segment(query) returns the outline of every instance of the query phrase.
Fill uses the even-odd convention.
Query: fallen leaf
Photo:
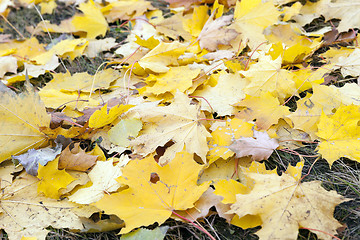
[[[89,120],[89,127],[94,128],[99,128],[111,123],[128,110],[134,106],[132,105],[124,105],[120,104],[114,107],[110,108],[108,112],[108,107],[106,103],[102,108],[94,112],[91,116]]]
[[[17,156],[13,156],[13,159],[16,159],[25,169],[27,173],[33,176],[37,176],[38,174],[38,170],[39,164],[43,166],[45,166],[49,161],[53,161],[60,153],[62,149],[62,145],[60,144],[55,146],[55,148],[49,148],[51,147],[43,148],[38,150],[32,149],[28,150],[27,153],[22,154]]]
[[[168,106],[158,106],[137,111],[144,123],[153,123],[151,124],[145,124],[141,133],[138,137],[131,142],[131,147],[132,145],[137,153],[145,156],[155,151],[158,146],[163,146],[170,141],[174,141],[174,145],[166,149],[165,153],[159,160],[159,164],[165,164],[173,159],[176,153],[182,151],[184,147],[190,153],[196,153],[205,163],[208,149],[207,142],[207,137],[211,136],[204,126],[199,121],[200,116],[199,105],[192,105],[189,97],[183,93],[177,92],[174,98],[174,102]]]
[[[109,140],[114,144],[118,146],[124,147],[128,147],[133,139],[135,139],[138,135],[142,127],[142,122],[138,119],[133,118],[131,119],[123,119],[111,128],[108,132]]]
[[[94,167],[88,175],[93,184],[93,185],[87,188],[82,188],[70,196],[69,197],[70,201],[82,204],[88,204],[96,202],[100,200],[105,194],[109,194],[115,192],[121,187],[120,183],[115,180],[122,175],[122,167],[130,160],[127,156],[122,158],[127,159],[121,163],[117,163],[115,166],[114,159],[110,159],[106,161],[98,161]]]
[[[240,218],[248,214],[255,215],[259,215],[263,223],[261,229],[255,233],[261,239],[297,239],[299,226],[301,227],[318,230],[314,232],[319,238],[326,239],[333,239],[329,234],[336,235],[336,229],[342,226],[337,220],[332,217],[336,205],[349,200],[336,193],[336,191],[327,191],[321,187],[320,181],[315,181],[300,183],[299,176],[301,177],[301,172],[303,163],[299,162],[296,167],[290,167],[287,169],[295,168],[291,174],[285,173],[279,176],[275,173],[268,174],[264,174],[253,172],[247,172],[246,175],[255,181],[254,187],[249,194],[236,194],[236,203],[233,204],[229,213],[236,213]],[[293,177],[295,172],[299,177]]]
[[[270,138],[266,132],[261,132],[254,130],[254,137],[242,137],[238,139],[235,139],[229,147],[229,149],[236,153],[236,157],[242,157],[251,155],[253,160],[258,160],[256,161],[264,160],[268,159],[273,152],[279,145],[277,140]]]
[[[185,210],[194,206],[194,202],[198,200],[203,193],[208,189],[210,183],[197,184],[198,173],[203,168],[193,160],[192,154],[185,152],[179,152],[170,163],[162,167],[157,164],[152,156],[140,160],[136,159],[130,162],[123,170],[123,174],[120,180],[120,183],[128,185],[129,188],[120,192],[109,195],[105,195],[101,200],[95,203],[95,206],[109,214],[114,214],[125,221],[125,227],[121,231],[122,234],[127,233],[137,227],[149,225],[158,222],[159,225],[166,221],[171,215],[174,210]],[[156,184],[150,182],[150,177],[152,173],[157,173],[160,179]]]
[[[71,170],[82,171],[86,171],[92,167],[95,163],[97,160],[99,156],[88,153],[80,147],[80,143],[75,143],[72,147],[72,149],[70,149],[71,144],[67,146],[61,153],[59,157],[58,168],[61,169]]]
[[[232,22],[233,15],[222,16],[213,20],[213,16],[216,12],[214,10],[212,14],[208,19],[198,37],[200,47],[205,48],[210,51],[214,51],[218,49],[218,45],[229,45],[229,42],[239,34],[233,29],[224,27],[228,25]],[[221,38],[217,37],[221,34]]]
[[[359,147],[360,141],[360,130],[358,124],[360,120],[360,106],[349,105],[351,106],[340,106],[337,110],[334,115],[328,117],[323,113],[320,118],[318,125],[317,123],[318,130],[315,134],[320,138],[321,142],[318,146],[319,153],[327,160],[330,166],[338,159],[341,157],[346,157],[356,161],[360,161],[360,151]]]
[[[0,57],[0,67],[1,65],[0,72],[0,78],[2,78],[6,75],[5,74],[9,72],[12,73],[16,74],[17,72],[18,65],[17,64],[17,60],[15,57],[11,56],[2,56],[4,57]]]
[[[26,84],[26,90],[22,93],[18,95],[16,94],[0,82],[0,91],[1,95],[0,104],[0,116],[1,120],[0,125],[0,162],[1,162],[11,157],[12,155],[16,155],[24,152],[31,148],[35,148],[44,145],[47,141],[47,136],[41,133],[39,129],[42,126],[49,126],[50,122],[50,117],[47,113],[44,105],[37,94],[29,83]]]
[[[58,168],[58,164],[59,158],[56,158],[56,159],[47,163],[46,166],[39,165],[38,174],[38,176],[37,176],[40,180],[38,184],[38,192],[44,193],[45,196],[51,198],[55,199],[59,199],[60,195],[59,190],[63,188],[66,188],[69,184],[75,180],[75,179],[64,170],[59,170]]]
[[[38,240],[44,240],[48,232],[47,228],[51,226],[54,228],[71,228],[75,230],[80,230],[83,228],[81,219],[72,211],[80,206],[70,202],[65,199],[61,200],[50,199],[46,197],[39,196],[36,189],[38,180],[33,176],[26,174],[21,174],[19,178],[11,185],[2,190],[2,195],[0,199],[1,204],[0,213],[0,228],[5,230],[10,240],[17,240],[24,236],[27,237],[36,236]]]

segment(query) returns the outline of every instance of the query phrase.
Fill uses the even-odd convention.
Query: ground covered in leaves
[[[0,2],[0,226],[2,239],[291,239],[360,239],[360,87],[358,81],[360,73],[360,53],[358,32],[360,20],[360,2],[343,0],[296,1],[292,0],[215,0],[180,0],[154,1],[136,0],[100,1],[6,0]]]

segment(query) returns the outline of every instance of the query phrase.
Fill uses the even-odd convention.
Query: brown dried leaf
[[[73,148],[70,151],[70,145],[65,149],[63,151],[60,156],[59,163],[59,169],[75,170],[80,171],[86,171],[94,165],[96,161],[99,156],[90,154],[85,152],[86,151],[80,148],[80,143],[75,143]]]

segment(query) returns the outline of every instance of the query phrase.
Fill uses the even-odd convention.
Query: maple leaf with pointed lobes
[[[208,143],[209,147],[209,151],[207,154],[207,158],[210,164],[220,158],[227,159],[234,155],[234,152],[227,147],[232,144],[232,139],[237,139],[241,137],[252,137],[253,133],[252,129],[254,126],[252,123],[246,122],[243,119],[235,118],[232,119],[227,121],[224,126],[220,126],[213,130],[211,134],[212,137]]]
[[[66,199],[60,200],[51,199],[38,194],[36,189],[38,180],[34,177],[23,172],[13,183],[2,190],[0,210],[0,229],[6,231],[9,240],[18,240],[27,237],[36,236],[38,240],[44,240],[49,231],[47,227],[51,226],[54,228],[69,228],[79,230],[83,230],[83,225],[81,219],[76,215],[80,213],[85,214],[91,214],[89,207],[84,206],[80,206],[70,202]],[[77,213],[73,211],[77,209]]]
[[[318,130],[315,134],[322,139],[318,147],[319,152],[323,158],[327,160],[330,165],[341,157],[346,157],[356,161],[360,162],[360,130],[358,123],[360,120],[360,106],[349,105],[351,106],[340,106],[335,113],[335,114],[329,117],[323,113],[320,118],[318,125]]]
[[[270,92],[273,96],[278,97],[280,101],[292,95],[297,92],[295,85],[295,83],[292,78],[292,72],[281,68],[282,59],[279,56],[275,61],[269,56],[260,55],[259,60],[257,63],[250,65],[249,69],[245,71],[238,71],[243,75],[250,81],[250,84],[245,87],[244,92],[249,95],[254,96],[260,96],[262,92]]]
[[[246,108],[242,110],[235,114],[239,118],[243,118],[249,121],[256,119],[255,123],[259,129],[263,130],[267,130],[271,125],[278,123],[279,119],[284,117],[290,113],[289,108],[285,106],[280,105],[278,98],[274,97],[271,93],[267,92],[261,92],[259,97],[247,95],[242,101],[234,105],[234,106]]]
[[[47,142],[47,136],[40,132],[39,128],[43,126],[48,127],[50,124],[50,116],[46,112],[45,106],[41,101],[38,94],[33,90],[30,83],[26,83],[26,90],[22,93],[18,95],[5,86],[1,81],[0,84],[0,93],[1,95],[0,102],[0,162],[1,162],[9,158],[13,155],[19,154],[31,148],[35,148],[40,146]]]
[[[190,153],[196,153],[205,163],[208,149],[207,138],[211,136],[204,126],[199,122],[201,114],[199,104],[191,104],[191,99],[183,93],[177,92],[174,98],[174,102],[168,106],[158,106],[141,109],[137,111],[135,106],[135,111],[139,114],[141,119],[144,123],[143,129],[139,136],[130,142],[130,146],[134,147],[135,153],[143,155],[147,155],[155,151],[158,146],[163,146],[170,141],[174,141],[174,144],[166,149],[164,155],[160,157],[159,162],[161,164],[165,164],[171,161],[174,157],[176,152],[181,152],[184,148]]]
[[[170,70],[169,65],[177,65],[178,57],[184,53],[186,49],[185,45],[179,42],[175,42],[169,43],[160,42],[160,44],[158,45],[144,56],[138,62],[141,67],[145,69],[149,69],[154,72],[159,73],[164,73]]]
[[[278,18],[282,12],[277,11],[272,2],[272,1],[263,2],[260,0],[243,0],[241,1],[237,1],[236,4],[234,15],[235,22],[231,27],[242,35],[242,42],[247,42],[251,49],[254,49],[262,43],[267,41],[263,33],[264,29],[269,26],[278,22]]]
[[[174,210],[185,210],[194,206],[194,202],[198,200],[203,193],[209,188],[209,181],[200,185],[197,184],[198,175],[202,168],[202,166],[196,163],[193,159],[193,155],[186,152],[179,152],[170,163],[162,167],[158,165],[152,156],[140,160],[136,159],[131,161],[123,170],[123,174],[119,181],[121,183],[129,186],[129,188],[118,193],[107,195],[93,205],[109,214],[114,214],[124,220],[126,227],[121,230],[121,234],[126,233],[137,227],[149,225],[157,222],[161,224],[169,218]],[[151,178],[155,174],[159,179]]]
[[[39,165],[38,173],[37,177],[41,180],[38,184],[38,192],[42,192],[47,197],[58,199],[61,195],[59,192],[60,189],[64,188],[76,179],[74,178],[64,170],[59,170],[58,167],[59,157],[54,160],[49,162],[48,162],[46,166]]]
[[[177,67],[171,67],[168,72],[160,74],[155,75],[150,73],[150,76],[146,78],[146,82],[150,85],[150,83],[155,82],[151,87],[149,86],[146,87],[146,93],[150,93],[158,95],[168,92],[172,93],[174,96],[177,91],[184,92],[192,86],[193,84],[192,80],[198,76],[201,70],[199,69],[192,69],[188,66],[181,66]]]
[[[297,103],[297,110],[287,116],[294,122],[294,128],[302,130],[310,135],[312,139],[316,139],[315,133],[317,130],[317,124],[323,112],[328,115],[333,115],[333,110],[339,107],[342,101],[337,90],[324,85],[313,85],[313,93],[312,97],[308,92],[307,96],[301,99]]]
[[[213,20],[214,15],[216,11],[213,11],[212,15],[209,18],[205,24],[201,32],[198,37],[200,47],[208,50],[213,51],[217,50],[218,45],[228,45],[231,40],[235,38],[239,34],[233,29],[228,28],[224,26],[231,24],[232,19],[233,15],[222,16]]]
[[[229,147],[229,149],[236,153],[236,155],[238,158],[251,155],[253,160],[258,160],[256,161],[264,160],[268,159],[272,153],[279,145],[275,139],[271,139],[266,132],[261,132],[254,130],[254,137],[242,137],[238,139],[235,139]]]
[[[243,78],[238,74],[225,73],[227,72],[221,72],[216,86],[212,87],[209,84],[200,90],[197,90],[192,94],[196,96],[203,96],[207,101],[207,103],[204,99],[200,98],[201,106],[202,110],[206,110],[210,112],[213,110],[217,113],[218,116],[232,115],[234,111],[233,105],[242,100],[245,96],[243,90],[247,83],[247,79]]]
[[[121,167],[127,163],[130,159],[126,155],[122,155],[124,164],[119,163],[114,166],[114,160],[116,159],[112,159],[105,161],[98,161],[95,166],[88,175],[91,180],[93,185],[87,188],[82,188],[70,196],[69,197],[70,201],[82,204],[88,204],[93,203],[99,201],[103,197],[105,193],[109,194],[116,191],[122,185],[115,180],[122,175]]]
[[[236,213],[240,218],[248,214],[261,216],[262,224],[262,228],[256,233],[260,239],[297,239],[299,227],[314,229],[319,230],[315,232],[319,238],[331,240],[332,238],[330,234],[336,234],[336,229],[342,227],[340,223],[332,217],[336,205],[349,200],[336,193],[336,191],[327,191],[321,187],[321,182],[316,181],[301,183],[301,171],[303,166],[303,162],[299,162],[296,167],[289,166],[287,172],[279,176],[275,173],[267,174],[258,173],[245,170],[245,175],[255,181],[253,189],[248,194],[237,194],[236,197],[237,202],[232,205],[231,210],[227,213]]]
[[[132,105],[119,105],[112,107],[108,112],[108,107],[106,103],[102,108],[94,112],[91,116],[89,120],[89,127],[94,128],[100,128],[115,121],[116,119],[131,108],[134,106]]]

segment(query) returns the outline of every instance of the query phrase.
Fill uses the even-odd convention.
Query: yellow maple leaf
[[[115,180],[122,175],[121,167],[123,167],[123,165],[119,163],[114,166],[114,159],[110,159],[107,161],[98,161],[94,167],[88,175],[93,184],[93,185],[87,188],[82,188],[77,191],[69,197],[70,201],[82,204],[88,204],[96,202],[100,200],[105,194],[109,194],[116,191],[121,185],[121,184]],[[126,156],[127,160],[125,164],[129,161],[129,159],[126,154],[121,156]]]
[[[232,115],[234,113],[234,109],[233,105],[242,100],[245,96],[243,89],[247,84],[247,79],[243,78],[238,74],[233,74],[222,71],[219,76],[216,86],[213,87],[207,84],[203,89],[195,91],[192,95],[196,96],[200,96],[204,97],[207,101],[201,98],[199,98],[201,105],[202,110],[206,110],[210,112],[215,111],[218,116]]]
[[[111,123],[115,120],[122,114],[134,106],[132,105],[118,105],[108,110],[107,104],[105,104],[102,108],[94,112],[91,116],[89,120],[89,127],[94,128],[99,128]]]
[[[256,119],[255,123],[259,129],[267,130],[270,126],[277,123],[280,118],[283,118],[290,113],[289,108],[285,106],[281,106],[277,98],[273,97],[271,93],[267,92],[262,92],[259,97],[256,97],[247,95],[244,100],[239,103],[235,104],[235,106],[240,107],[246,107],[235,114],[239,118],[243,118],[249,121]]]
[[[211,134],[212,137],[208,144],[209,144],[209,151],[207,155],[207,158],[210,164],[215,161],[220,158],[227,159],[235,154],[228,148],[232,143],[233,139],[236,139],[242,137],[252,137],[253,133],[252,128],[255,126],[251,123],[246,122],[242,119],[234,118],[228,120],[224,126],[220,126],[215,129]]]
[[[177,65],[177,61],[178,57],[184,53],[186,49],[185,45],[178,42],[167,43],[162,42],[144,56],[138,62],[141,67],[145,69],[149,69],[154,72],[160,73],[164,73],[170,70],[169,65]]]
[[[191,99],[183,93],[177,92],[174,98],[174,102],[168,106],[162,106],[150,107],[139,110],[135,107],[134,110],[138,112],[144,125],[141,135],[131,142],[131,146],[133,146],[137,154],[147,155],[155,151],[158,146],[163,146],[171,140],[175,143],[166,150],[164,154],[159,160],[159,164],[165,164],[173,159],[176,152],[183,151],[184,145],[188,153],[196,153],[206,163],[206,154],[208,150],[207,142],[207,138],[211,136],[204,126],[199,122],[201,115],[199,108],[199,105],[191,104]]]
[[[89,92],[94,91],[101,88],[108,88],[113,81],[117,80],[121,76],[119,72],[113,69],[109,68],[98,72],[96,75],[90,75],[86,72],[76,73],[72,75],[68,72],[64,73],[59,73],[53,74],[53,79],[49,82],[42,88],[40,92],[50,90],[60,90],[64,92],[67,91],[73,91],[78,92],[79,90],[83,92]]]
[[[49,162],[45,166],[39,165],[38,173],[37,177],[41,180],[38,184],[38,192],[42,192],[47,197],[58,199],[60,196],[59,190],[63,188],[67,188],[65,187],[75,180],[75,178],[74,178],[64,170],[60,170],[58,169],[58,165],[59,157],[54,160]]]
[[[88,41],[85,39],[67,39],[61,41],[55,45],[49,50],[45,52],[33,57],[32,60],[36,61],[37,64],[41,64],[43,65],[47,63],[51,60],[54,55],[56,55],[60,56],[64,58],[68,57],[72,60],[76,57],[82,55],[84,51],[88,44]]]
[[[120,19],[121,20],[126,20],[133,19],[142,15],[148,10],[152,10],[155,9],[151,4],[151,2],[142,0],[126,0],[124,1],[114,1],[110,3],[101,9],[101,11],[104,15],[105,16],[107,21],[109,22],[113,22]]]
[[[259,96],[263,92],[269,92],[278,97],[281,102],[284,98],[291,96],[297,92],[295,85],[295,83],[292,78],[292,73],[289,71],[281,68],[282,59],[279,56],[276,60],[272,60],[270,56],[265,56],[261,55],[258,62],[250,66],[250,68],[246,71],[238,71],[244,75],[246,79],[250,80],[250,84],[246,86],[244,90],[246,94],[253,96]]]
[[[194,202],[198,200],[203,193],[208,189],[210,183],[197,184],[198,175],[203,166],[197,164],[193,159],[193,155],[186,152],[179,152],[170,163],[162,167],[158,165],[152,156],[139,160],[133,160],[123,169],[123,173],[120,182],[129,186],[129,188],[118,193],[106,195],[99,201],[95,203],[96,207],[103,210],[108,214],[114,214],[124,220],[126,227],[121,230],[121,234],[126,233],[137,227],[149,225],[156,222],[161,224],[170,217],[174,210],[185,210],[194,206]]]
[[[146,92],[152,93],[157,95],[162,94],[168,92],[172,93],[174,96],[177,91],[184,92],[193,85],[192,80],[199,75],[201,69],[192,69],[188,66],[181,66],[177,67],[171,67],[168,72],[156,75],[150,74],[150,76],[146,78],[146,83],[156,82],[153,84],[151,84],[151,87],[146,87]]]
[[[226,204],[230,203],[232,204],[236,202],[236,194],[246,194],[250,192],[251,190],[250,188],[246,186],[239,182],[232,179],[227,180],[223,179],[214,184],[215,189],[214,194],[219,195],[223,197],[222,203]]]
[[[209,8],[206,6],[196,6],[191,17],[192,18],[181,18],[183,25],[184,29],[190,33],[193,37],[198,37],[202,30],[209,17],[208,12]]]
[[[96,107],[100,104],[100,100],[94,100],[95,95],[93,94],[91,98],[89,98],[89,94],[87,93],[70,92],[66,91],[51,89],[41,89],[39,93],[40,98],[44,103],[46,107],[57,109],[56,108],[66,105],[66,108],[63,110],[67,112],[73,111],[73,115],[67,114],[72,117],[79,117],[78,112],[74,112],[73,110],[78,110],[82,111],[86,107]]]
[[[271,1],[263,2],[260,0],[243,0],[241,1],[237,1],[236,4],[234,15],[235,22],[232,27],[238,32],[241,33],[243,42],[247,42],[251,49],[258,47],[262,42],[266,42],[266,38],[263,34],[264,29],[269,26],[278,22],[277,20],[281,13],[276,9]]]
[[[360,162],[360,130],[358,123],[360,120],[360,106],[351,105],[349,106],[340,106],[337,110],[333,116],[328,117],[324,113],[321,115],[319,123],[317,124],[318,130],[315,134],[322,139],[318,147],[319,153],[326,159],[331,166],[333,162],[337,160],[341,157],[346,157],[356,161]]]
[[[315,133],[317,130],[317,124],[323,111],[327,115],[331,115],[333,110],[340,106],[341,102],[340,96],[336,90],[324,85],[319,85],[315,84],[317,85],[313,85],[313,95],[307,94],[307,96],[297,101],[297,110],[288,116],[294,124],[294,128],[302,130],[310,135],[314,139],[316,138]]]
[[[45,52],[46,52],[45,48],[44,48],[43,44],[39,44],[39,42],[36,37],[31,37],[33,38],[26,39],[23,41],[12,41],[8,43],[4,43],[0,44],[0,51],[4,56],[10,54],[16,54],[22,60],[32,60],[32,58]]]
[[[9,158],[13,155],[19,154],[31,148],[35,148],[40,146],[47,142],[47,136],[40,132],[39,128],[43,126],[47,128],[50,124],[50,116],[46,112],[45,106],[41,101],[38,94],[33,89],[29,82],[26,85],[26,90],[22,93],[18,95],[1,83],[0,84],[0,91],[1,95],[0,104],[0,152],[0,162],[1,162]]]
[[[185,31],[185,27],[182,21],[183,21],[184,17],[183,17],[181,12],[173,15],[168,18],[163,19],[163,20],[156,25],[156,30],[160,33],[164,34],[164,35],[174,39],[179,39],[180,36],[187,41],[191,41],[192,37],[190,33],[187,31]]]
[[[142,125],[142,121],[138,119],[134,118],[130,118],[132,119],[122,119],[108,131],[109,140],[114,144],[118,146],[124,147],[128,147],[130,143],[130,140],[133,139],[138,136],[140,129],[141,131]]]
[[[36,236],[38,240],[45,240],[46,235],[49,233],[48,227],[51,226],[55,228],[69,228],[80,231],[84,228],[81,219],[77,214],[91,214],[90,207],[80,206],[65,199],[59,200],[52,199],[42,196],[37,193],[37,185],[38,179],[24,172],[16,178],[12,184],[3,188],[2,184],[2,193],[0,199],[0,229],[6,231],[9,240],[17,240],[26,237]],[[1,167],[0,171],[2,171],[4,167]],[[73,210],[77,210],[76,214]]]
[[[86,37],[92,39],[93,39],[100,35],[105,36],[108,26],[108,25],[102,13],[98,7],[94,4],[93,0],[90,0],[86,3],[81,3],[79,7],[79,8],[83,13],[83,15],[77,15],[73,18],[71,22],[77,31],[83,31],[87,33]]]
[[[319,230],[315,232],[319,238],[326,239],[333,239],[329,234],[336,234],[336,229],[342,226],[337,220],[332,217],[336,205],[351,199],[346,199],[334,191],[327,191],[322,187],[320,182],[316,181],[301,183],[299,180],[301,173],[303,163],[299,162],[296,167],[289,167],[288,171],[280,176],[275,173],[266,174],[247,171],[246,176],[254,180],[255,184],[250,193],[236,195],[236,202],[231,206],[231,210],[227,213],[236,213],[240,218],[248,214],[261,216],[262,224],[262,228],[256,233],[260,239],[297,239],[298,231],[299,227],[309,228]]]

